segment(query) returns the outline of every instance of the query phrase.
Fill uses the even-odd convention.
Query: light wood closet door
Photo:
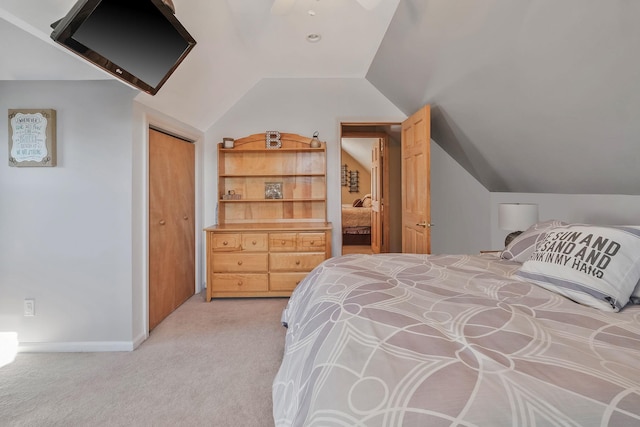
[[[403,253],[430,253],[430,138],[430,106],[426,105],[402,123],[401,147],[402,165],[402,249]]]
[[[152,329],[186,300],[195,293],[195,148],[193,144],[150,128],[149,133],[149,329]]]

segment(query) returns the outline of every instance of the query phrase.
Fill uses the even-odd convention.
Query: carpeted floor
[[[287,302],[287,298],[241,299],[214,300],[206,304],[202,295],[196,295],[180,307],[153,331],[149,339],[133,352],[103,353],[19,353],[14,362],[0,369],[0,426],[233,426],[252,427],[273,426],[272,414],[271,385],[282,358],[285,330],[279,322],[281,313]]]

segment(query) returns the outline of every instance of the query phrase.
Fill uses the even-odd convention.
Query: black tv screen
[[[156,94],[160,88],[195,45],[196,41],[179,22],[170,9],[160,0],[79,0],[66,16],[52,25],[54,29],[50,36],[53,40],[115,76],[152,95]]]

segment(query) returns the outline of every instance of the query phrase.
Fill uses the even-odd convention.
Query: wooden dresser
[[[213,226],[206,229],[207,235],[207,302],[213,297],[226,297],[289,296],[297,284],[316,266],[331,256],[331,225],[327,223],[301,223],[297,224],[264,223],[260,224],[230,224]]]
[[[316,266],[331,256],[331,223],[326,221],[326,143],[311,148],[311,137],[276,132],[267,134],[258,134],[235,140],[233,148],[226,148],[220,143],[218,147],[218,225],[205,228],[207,244],[207,302],[216,297],[236,297],[289,296],[297,284]]]

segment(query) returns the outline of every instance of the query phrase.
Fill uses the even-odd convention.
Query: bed
[[[367,207],[361,206],[357,207],[347,204],[342,204],[342,223],[343,245],[371,245],[371,207]]]
[[[281,318],[287,329],[283,361],[273,383],[273,411],[275,426],[640,426],[640,312],[638,282],[640,278],[640,228],[610,228],[601,236],[595,229],[555,223],[525,232],[500,254],[454,255],[381,254],[377,255],[347,255],[328,259],[309,274],[294,291]],[[592,249],[590,265],[595,269],[585,274],[579,264],[564,261],[561,255],[584,260],[589,253]],[[616,283],[592,285],[592,279],[612,281]],[[575,275],[590,291],[579,290]]]
[[[342,204],[342,225],[343,245],[371,245],[371,199],[369,194],[361,199],[357,199],[351,204]]]

